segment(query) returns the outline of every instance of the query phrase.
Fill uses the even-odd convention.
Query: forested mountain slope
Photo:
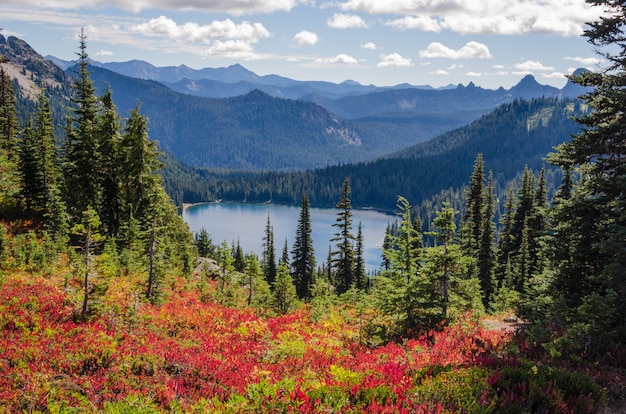
[[[204,179],[190,187],[167,179],[166,183],[176,199],[191,202],[217,200],[264,202],[269,201],[296,205],[303,193],[308,193],[312,206],[333,206],[338,200],[342,181],[346,176],[351,178],[353,206],[394,210],[397,195],[402,195],[416,205],[445,189],[457,189],[464,185],[471,173],[474,161],[478,153],[483,153],[486,171],[493,170],[495,179],[502,185],[522,171],[525,165],[537,172],[544,164],[543,159],[558,144],[567,140],[579,127],[570,117],[585,109],[579,102],[544,98],[530,101],[518,100],[504,105],[469,125],[452,131],[432,140],[388,157],[371,161],[292,173],[268,172],[259,173],[199,170]]]

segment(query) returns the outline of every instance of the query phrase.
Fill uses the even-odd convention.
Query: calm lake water
[[[245,253],[254,252],[261,258],[263,240],[267,218],[269,214],[274,233],[274,239],[277,260],[281,255],[286,241],[291,255],[300,212],[300,207],[269,204],[221,203],[210,203],[190,206],[184,209],[183,217],[193,233],[205,228],[216,246],[224,240],[230,244],[238,239]],[[382,246],[387,225],[396,221],[396,217],[371,210],[352,210],[353,232],[356,238],[359,223],[361,221],[364,241],[364,257],[368,273],[378,271],[381,262]],[[318,266],[327,260],[329,248],[336,229],[332,225],[336,220],[338,209],[310,209],[313,242]]]

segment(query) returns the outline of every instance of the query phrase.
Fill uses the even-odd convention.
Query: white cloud
[[[434,42],[428,45],[426,49],[420,51],[420,57],[427,58],[447,58],[451,59],[490,58],[491,55],[487,46],[483,44],[474,41],[470,41],[463,47],[457,50],[452,49],[438,42]]]
[[[298,33],[294,36],[294,41],[300,45],[315,45],[319,40],[319,36],[315,33],[303,30]]]
[[[415,29],[424,31],[441,32],[441,26],[437,20],[427,16],[406,16],[398,19],[387,21],[385,25],[401,30]]]
[[[113,56],[114,54],[115,53],[111,51],[101,50],[94,54],[94,56]]]
[[[228,40],[224,41],[216,40],[211,47],[205,50],[205,54],[208,56],[218,56],[239,59],[252,60],[257,58],[250,44],[240,40]]]
[[[565,74],[560,72],[553,72],[549,73],[546,73],[541,75],[542,78],[551,79],[565,79]]]
[[[515,68],[523,72],[527,73],[533,71],[554,71],[554,67],[546,66],[537,61],[528,60],[528,61],[514,65]]]
[[[413,65],[411,59],[402,57],[399,53],[392,53],[390,54],[381,56],[381,62],[377,63],[377,67],[405,67]]]
[[[352,28],[366,28],[368,27],[364,20],[360,17],[355,15],[347,14],[335,13],[331,19],[330,17],[327,21],[328,26],[335,28],[343,29]]]
[[[266,28],[260,23],[250,23],[245,21],[240,24],[236,24],[232,20],[228,19],[220,21],[214,21],[207,25],[201,25],[191,22],[180,25],[168,17],[162,16],[134,26],[131,30],[147,36],[160,36],[186,42],[199,43],[207,43],[215,39],[235,39],[251,43],[255,43],[261,38],[268,38],[270,35]]]
[[[361,48],[369,50],[376,50],[377,48],[376,44],[373,42],[368,42],[362,45],[361,44]]]
[[[601,7],[592,7],[583,0],[562,0],[556,1],[534,0],[422,0],[418,1],[408,0],[345,0],[338,5],[343,11],[406,16],[388,23],[399,28],[429,30],[438,27],[460,33],[493,34],[555,33],[567,36],[576,36],[581,35],[586,22],[597,20],[602,11]]]
[[[318,63],[322,63],[343,64],[355,64],[359,62],[354,58],[346,54],[340,54],[336,56],[329,58],[324,58],[316,59],[315,62]]]
[[[299,2],[295,0],[207,0],[135,0],[131,1],[125,0],[77,0],[73,1],[61,0],[4,0],[2,4],[27,7],[65,9],[94,8],[112,7],[137,12],[144,10],[179,10],[183,11],[194,10],[216,13],[226,13],[236,15],[264,13],[271,13],[279,11],[288,11],[295,7]]]
[[[431,72],[435,75],[449,75],[449,74],[446,70],[442,69],[439,69],[437,70],[433,72]]]
[[[564,59],[578,62],[583,65],[586,66],[596,66],[603,62],[602,61],[602,60],[596,57],[586,57],[588,58],[580,57],[565,57]]]
[[[466,76],[475,77],[481,77],[482,75],[482,73],[475,72],[471,72],[471,71],[466,73]]]

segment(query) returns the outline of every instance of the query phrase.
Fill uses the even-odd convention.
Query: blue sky
[[[597,70],[603,63],[581,35],[586,23],[597,19],[602,10],[586,5],[583,0],[231,0],[3,0],[0,6],[0,34],[21,37],[40,53],[75,61],[80,29],[85,29],[89,56],[102,62],[119,62],[135,59],[145,60],[157,66],[223,67],[238,63],[260,75],[276,74],[300,80],[353,81],[381,86],[403,83],[438,86],[472,82],[486,88],[511,87],[527,74],[532,73],[540,83],[562,87],[566,81],[563,75],[581,67]]]

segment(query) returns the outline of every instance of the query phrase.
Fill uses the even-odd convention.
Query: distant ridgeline
[[[529,101],[519,100],[505,104],[467,126],[448,132],[434,139],[373,161],[333,166],[313,170],[290,172],[257,172],[193,169],[168,160],[164,175],[167,189],[177,202],[197,202],[219,200],[257,202],[271,202],[297,205],[302,195],[307,192],[312,206],[331,207],[336,204],[341,192],[341,183],[345,177],[350,177],[352,190],[352,205],[356,208],[370,207],[383,210],[395,211],[397,195],[405,196],[415,207],[423,203],[432,204],[434,199],[449,199],[458,210],[461,206],[462,187],[468,183],[477,154],[483,154],[486,173],[493,171],[497,194],[501,204],[512,180],[519,178],[526,165],[537,175],[543,166],[547,168],[548,188],[554,190],[560,183],[560,172],[548,166],[543,160],[554,146],[567,140],[581,128],[572,118],[586,109],[579,101],[542,98]]]

